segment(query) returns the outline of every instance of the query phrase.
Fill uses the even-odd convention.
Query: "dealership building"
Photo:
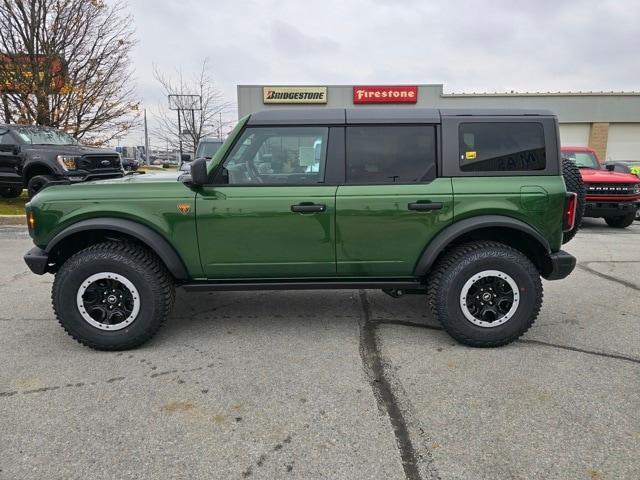
[[[237,90],[237,101],[239,118],[260,110],[305,107],[310,108],[380,107],[391,106],[405,108],[427,107],[432,108],[494,108],[549,109],[558,115],[562,146],[588,146],[594,148],[603,160],[640,160],[640,92],[537,92],[479,93],[443,93],[443,84],[424,84],[417,85],[238,85]]]

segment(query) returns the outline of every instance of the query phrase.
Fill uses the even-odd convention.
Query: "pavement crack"
[[[421,328],[440,331],[444,329],[440,326],[434,325],[398,320],[387,320],[381,319],[383,320],[370,320],[377,325],[397,325],[417,328]]]
[[[640,363],[640,359],[615,353],[611,353],[580,348],[567,345],[558,344],[532,339],[517,339],[517,343],[533,344],[566,350],[576,352],[593,355],[635,363]],[[388,325],[397,325],[418,328],[422,328],[434,330],[443,330],[442,327],[398,320],[379,320],[374,322],[377,326],[381,324]],[[550,323],[548,324],[538,324],[542,326],[554,325],[556,323]],[[567,321],[559,322],[560,323],[567,323]]]
[[[290,444],[292,439],[292,435],[287,435],[282,441],[278,443],[270,449],[268,453],[262,453],[255,462],[255,466],[259,468],[263,466],[268,459],[270,455],[276,454],[281,452],[284,446]],[[252,476],[254,472],[254,465],[253,463],[241,472],[242,478],[248,478]],[[293,469],[293,462],[291,462],[286,465],[286,471],[290,473]]]
[[[516,341],[519,343],[539,345],[587,354],[608,358],[631,362],[631,363],[640,364],[640,359],[635,358],[619,354],[596,351],[584,349],[582,348],[563,345],[531,339],[520,339]]]
[[[399,451],[406,480],[423,480],[419,466],[419,460],[424,460],[429,480],[439,479],[430,450],[425,448],[426,458],[419,457],[412,442],[407,422],[389,377],[385,371],[384,364],[380,354],[376,332],[378,322],[372,320],[369,302],[365,291],[361,290],[359,296],[363,312],[359,321],[360,341],[360,353],[363,365],[373,391],[377,403],[380,410],[386,412],[391,424]]]
[[[640,291],[640,286],[628,281],[616,278],[616,277],[598,271],[594,269],[589,266],[590,263],[597,263],[595,262],[589,262],[585,264],[581,263],[577,265],[580,269],[604,279],[617,283],[633,290]],[[599,263],[606,263],[604,262],[596,262]]]

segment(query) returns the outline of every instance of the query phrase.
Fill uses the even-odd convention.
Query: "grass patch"
[[[25,215],[24,205],[28,202],[27,193],[24,189],[20,197],[14,198],[9,199],[0,197],[0,215]]]

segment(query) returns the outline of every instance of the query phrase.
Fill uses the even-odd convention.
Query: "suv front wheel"
[[[39,192],[45,188],[50,182],[54,181],[54,177],[50,175],[37,175],[28,180],[27,186],[28,198],[31,199]]]
[[[139,346],[151,338],[165,321],[173,305],[175,294],[173,279],[159,259],[151,252],[136,244],[124,242],[106,242],[91,246],[74,255],[62,265],[55,278],[52,293],[53,308],[60,325],[78,342],[97,350],[125,350]]]
[[[631,225],[634,221],[636,217],[636,212],[625,216],[605,217],[605,221],[610,227],[619,228],[625,228]]]
[[[543,292],[539,274],[532,262],[520,252],[506,245],[488,241],[468,243],[453,248],[438,261],[428,281],[429,301],[432,311],[446,331],[460,343],[477,347],[497,347],[514,341],[526,332],[534,322],[541,307]]]

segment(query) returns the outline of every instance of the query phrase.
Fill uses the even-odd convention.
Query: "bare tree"
[[[124,3],[118,1],[110,6],[103,0],[0,0],[0,92],[2,96],[2,112],[5,121],[61,127],[76,137],[90,143],[103,143],[124,134],[138,122],[138,102],[134,100],[133,74],[129,55],[134,43],[131,17],[124,12]]]
[[[159,83],[165,95],[198,95],[201,99],[201,109],[196,111],[183,111],[181,125],[184,152],[195,152],[199,142],[203,137],[221,135],[223,130],[231,123],[224,120],[223,116],[232,106],[232,102],[224,101],[221,92],[215,87],[207,59],[205,59],[199,74],[186,80],[180,70],[172,77],[160,72],[158,68],[154,65],[154,76]],[[174,149],[178,148],[180,138],[178,134],[178,121],[177,112],[164,107],[159,107],[153,113],[156,120],[156,125],[152,131],[154,136],[169,144]]]

